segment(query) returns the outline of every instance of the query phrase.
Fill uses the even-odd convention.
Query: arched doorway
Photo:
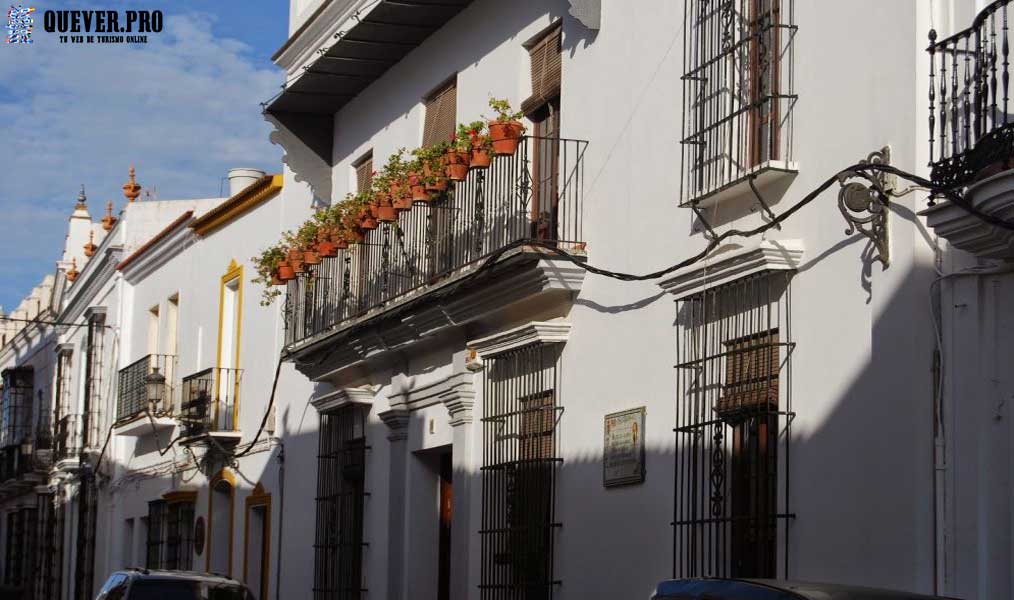
[[[211,572],[231,576],[232,568],[233,514],[235,488],[234,479],[230,473],[223,471],[211,479],[209,496],[207,570]]]

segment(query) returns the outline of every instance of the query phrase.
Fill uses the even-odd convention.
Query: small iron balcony
[[[117,400],[116,421],[120,422],[131,419],[147,411],[165,413],[171,413],[175,405],[175,387],[173,383],[176,376],[176,355],[150,354],[120,370],[118,384],[119,394]],[[157,389],[149,389],[160,380]]]
[[[1010,80],[1010,57],[1009,20],[1014,14],[1008,15],[1014,0],[999,0],[991,3],[978,14],[970,27],[939,41],[935,30],[930,31],[928,52],[930,56],[929,109],[929,135],[931,179],[939,185],[956,188],[1008,168],[1008,163],[1014,155],[1014,116],[1010,112],[1009,84]]]
[[[79,414],[70,414],[62,417],[56,421],[55,430],[54,461],[77,459],[82,450],[83,440],[83,416]]]
[[[411,210],[401,213],[395,223],[382,223],[377,229],[367,232],[364,243],[355,244],[322,261],[288,283],[286,305],[286,343],[290,345],[321,336],[353,320],[378,312],[397,300],[425,292],[427,288],[478,263],[503,247],[528,240],[551,241],[566,249],[583,247],[584,155],[588,142],[579,140],[525,136],[515,154],[494,157],[489,168],[471,170],[464,181],[450,184],[448,192],[428,203],[416,203]]]
[[[183,427],[183,438],[193,438],[216,432],[235,432],[242,370],[222,368],[209,368],[183,378],[181,387],[182,397],[178,419]]]

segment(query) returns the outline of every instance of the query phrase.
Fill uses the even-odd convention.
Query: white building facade
[[[68,256],[77,278],[54,306],[54,321],[76,324],[45,339],[52,402],[87,418],[87,436],[62,464],[56,455],[44,489],[65,532],[57,587],[65,598],[88,598],[109,571],[130,566],[215,571],[245,581],[257,599],[648,597],[656,581],[683,576],[770,577],[837,582],[973,598],[1010,597],[1014,536],[1008,318],[1011,234],[1004,224],[1011,196],[1006,139],[1007,1],[805,3],[788,0],[644,2],[447,0],[432,2],[291,0],[290,38],[274,56],[289,83],[265,108],[285,155],[283,174],[238,173],[229,199],[131,203],[87,263]],[[298,275],[275,302],[261,305],[251,257],[345,194],[362,192],[392,152],[448,139],[456,124],[481,120],[493,96],[522,109],[527,132],[515,153],[501,156]],[[14,494],[3,501],[8,515],[38,501]],[[949,192],[967,187],[974,216]],[[5,366],[22,364],[5,346]],[[0,522],[5,558],[14,555]]]

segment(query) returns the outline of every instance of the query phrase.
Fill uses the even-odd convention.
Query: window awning
[[[353,26],[340,29],[346,32],[340,39],[331,38],[332,44],[313,62],[303,68],[303,72],[286,85],[285,89],[266,105],[265,111],[295,135],[327,163],[332,165],[333,121],[334,114],[436,31],[470,4],[473,0],[380,0],[370,11],[352,20]]]

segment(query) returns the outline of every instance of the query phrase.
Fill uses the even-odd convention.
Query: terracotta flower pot
[[[335,248],[340,250],[341,249],[347,249],[349,246],[349,241],[344,238],[340,238],[334,242]]]
[[[337,249],[335,243],[329,239],[325,239],[318,242],[318,251],[321,257],[334,257],[337,253]]]
[[[293,271],[298,274],[306,272],[306,267],[305,263],[301,260],[297,261],[290,261]]]
[[[276,271],[276,276],[283,281],[288,281],[293,279],[297,276],[291,265],[288,261],[279,261]]]
[[[365,233],[363,230],[356,227],[348,229],[345,233],[346,240],[350,243],[360,243],[365,241]]]
[[[412,207],[412,199],[411,195],[400,195],[393,200],[393,206],[395,210],[401,212],[410,210]]]
[[[520,142],[520,138],[524,128],[521,122],[513,121],[505,122],[495,121],[490,121],[489,126],[490,136],[492,141],[493,151],[498,155],[513,155],[516,151]]]
[[[413,201],[425,202],[429,201],[430,197],[426,190],[425,186],[421,177],[413,173],[410,176],[409,183]]]
[[[456,181],[463,181],[466,179],[469,166],[470,157],[469,153],[465,152],[449,151],[445,156],[445,173],[449,179]]]
[[[397,212],[393,205],[381,205],[377,207],[377,219],[382,222],[389,223],[397,220]]]
[[[288,251],[287,258],[288,264],[292,265],[296,262],[302,262],[302,258],[303,254],[301,249],[296,248],[290,248]]]
[[[470,168],[488,168],[491,163],[491,158],[488,151],[486,149],[479,146],[474,146],[471,153],[470,160]]]
[[[285,281],[279,278],[280,277],[276,274],[272,275],[271,284],[273,286],[280,286],[285,285]]]
[[[307,265],[315,265],[320,263],[321,259],[319,253],[316,251],[306,250],[303,254],[303,262]]]
[[[369,208],[365,208],[360,211],[358,224],[361,229],[372,230],[376,229],[379,225],[376,219]]]
[[[448,186],[448,182],[444,173],[443,160],[432,166],[428,162],[424,167],[424,172],[427,181],[424,188],[429,192],[445,192]]]

